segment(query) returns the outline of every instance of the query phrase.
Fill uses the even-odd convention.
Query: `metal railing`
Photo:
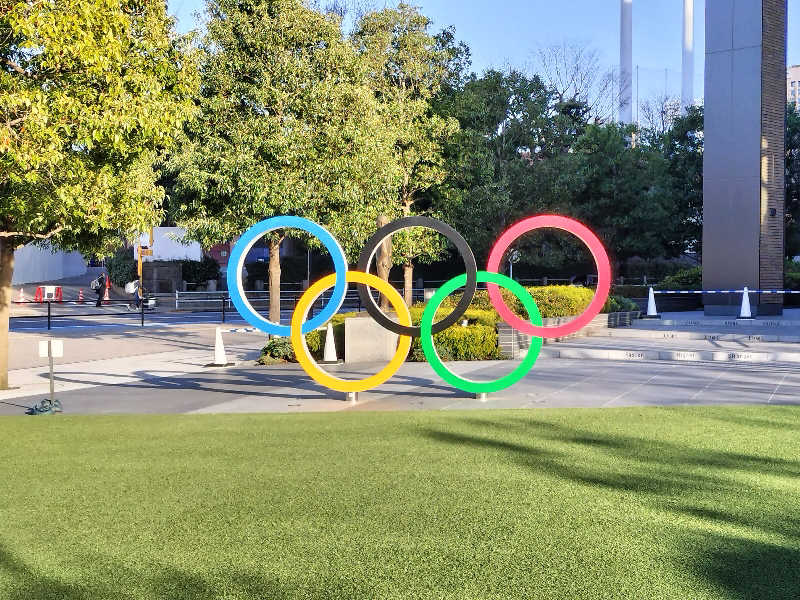
[[[52,305],[61,306],[81,306],[88,303],[87,309],[92,308],[92,302],[81,303],[74,301],[70,302],[64,301],[45,300],[41,302],[32,301],[14,302],[13,305],[31,305],[37,307],[46,306],[46,313],[42,314],[18,315],[11,315],[10,319],[47,319],[47,330],[51,330],[53,321],[59,319],[69,319],[77,317],[104,317],[117,314],[132,314],[132,311],[111,313],[107,312],[71,312],[67,314],[54,314]],[[139,308],[135,311],[140,317],[140,326],[145,327],[145,314],[154,310],[158,301],[153,295],[145,295],[140,304]],[[110,300],[101,302],[101,306],[122,306],[131,307],[133,302],[126,300]],[[94,308],[100,308],[95,305]]]

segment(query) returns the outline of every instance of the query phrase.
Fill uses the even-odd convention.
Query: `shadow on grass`
[[[694,564],[681,565],[713,584],[721,586],[734,598],[764,598],[783,600],[800,598],[800,518],[793,512],[792,485],[778,491],[742,483],[742,473],[748,480],[764,474],[791,480],[800,479],[800,461],[738,452],[693,447],[669,441],[637,437],[623,433],[596,432],[540,420],[469,417],[460,421],[468,428],[428,429],[424,434],[438,442],[499,453],[504,461],[510,458],[519,464],[538,473],[629,496],[665,512],[681,515],[679,533],[692,548],[697,548]],[[799,413],[789,420],[751,418],[729,414],[729,421],[739,424],[787,430],[793,421],[797,427]],[[703,532],[710,529],[731,528],[738,530],[729,535]],[[763,542],[765,536],[784,538],[785,544]],[[727,503],[715,503],[719,493],[725,496]],[[687,516],[692,518],[694,525],[685,525]]]
[[[95,560],[86,557],[85,564],[91,563],[95,571],[98,562],[102,563],[106,575],[102,582],[95,580],[90,583],[77,584],[67,583],[29,567],[0,542],[0,594],[3,600],[130,600],[142,598],[160,598],[172,600],[204,600],[226,597],[278,600],[297,598],[331,599],[376,597],[376,592],[351,579],[335,579],[328,577],[318,582],[277,579],[254,573],[230,571],[216,571],[205,574],[191,573],[174,567],[161,564],[145,573],[113,564],[105,557]]]

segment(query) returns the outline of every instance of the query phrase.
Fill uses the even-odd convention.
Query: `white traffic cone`
[[[232,366],[236,363],[229,363],[226,354],[222,337],[222,332],[220,327],[217,326],[215,336],[214,362],[205,366],[212,367],[221,367]]]
[[[739,319],[753,319],[751,309],[749,298],[749,292],[747,286],[745,286],[743,291],[741,308],[740,311]]]
[[[658,314],[657,310],[654,291],[651,286],[649,290],[647,313],[644,318],[651,319],[659,319],[662,317]]]
[[[333,327],[330,321],[327,326],[325,346],[324,349],[323,363],[330,364],[338,363],[338,360],[336,351]]]
[[[23,292],[23,288],[20,288],[18,297],[16,301],[14,302],[19,303],[24,303],[25,301],[24,293]]]

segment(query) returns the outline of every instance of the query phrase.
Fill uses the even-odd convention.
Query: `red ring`
[[[590,323],[600,312],[605,304],[609,294],[611,282],[611,268],[607,253],[600,239],[587,227],[574,219],[556,215],[540,215],[524,219],[510,227],[495,243],[488,260],[487,272],[498,273],[503,256],[512,243],[527,232],[542,228],[555,228],[570,232],[587,245],[595,260],[598,271],[598,280],[597,289],[592,301],[583,313],[570,322],[560,326],[550,327],[536,326],[520,318],[509,309],[502,298],[499,286],[492,284],[487,285],[489,298],[493,306],[500,316],[507,324],[521,332],[537,337],[552,338],[564,337],[578,331]]]

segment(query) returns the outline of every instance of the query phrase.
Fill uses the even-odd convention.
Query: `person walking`
[[[94,290],[97,295],[96,307],[101,307],[106,285],[106,278],[105,273],[101,273],[99,277],[91,282],[90,287]]]
[[[128,306],[129,310],[137,311],[140,309],[142,297],[143,297],[141,292],[138,280],[134,280],[125,285],[125,289],[126,293],[132,294],[132,302]]]

